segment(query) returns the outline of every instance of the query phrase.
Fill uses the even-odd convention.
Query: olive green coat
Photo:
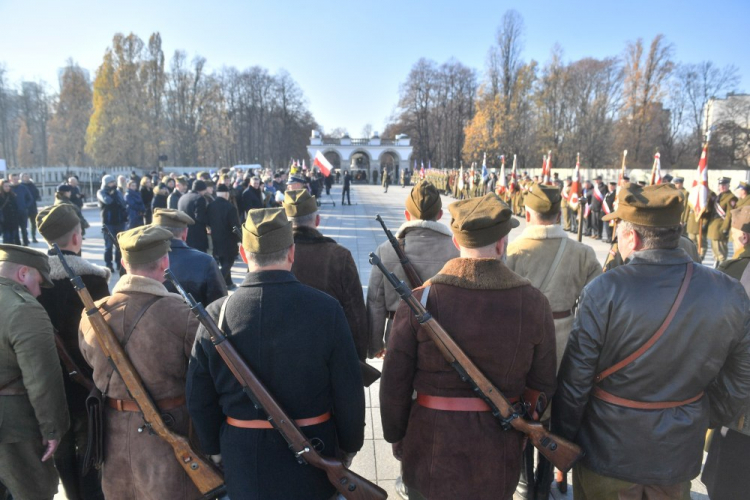
[[[725,233],[729,231],[731,220],[729,214],[731,210],[735,208],[737,198],[731,192],[727,191],[719,194],[717,203],[725,213],[725,217],[722,217],[714,207],[709,218],[707,237],[712,240],[727,241],[728,237]]]
[[[7,389],[25,389],[25,394],[5,396],[0,396],[0,443],[14,443],[40,439],[59,440],[69,428],[69,418],[63,383],[62,372],[56,350],[51,322],[44,309],[25,287],[8,278],[0,277],[0,302],[3,308],[2,320],[0,324],[0,386],[18,377]]]

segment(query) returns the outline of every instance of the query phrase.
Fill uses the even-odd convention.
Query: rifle
[[[405,254],[398,241],[387,227],[379,214],[376,217],[386,234],[400,261],[400,263],[406,274],[407,278],[413,289],[422,286],[423,282],[419,276],[411,263]]]
[[[471,360],[417,299],[413,295],[410,289],[393,274],[386,269],[382,262],[374,253],[369,253],[370,263],[378,267],[412,311],[421,325],[425,326],[428,334],[446,360],[458,373],[462,380],[469,382],[475,391],[489,406],[494,417],[498,419],[505,431],[513,428],[527,435],[534,446],[557,468],[567,472],[583,455],[582,450],[575,444],[551,433],[540,423],[529,421],[521,417],[513,406]]]
[[[321,456],[301,431],[294,420],[287,415],[254,372],[242,358],[212,318],[208,314],[202,304],[195,301],[191,294],[186,292],[169,269],[165,273],[165,279],[172,283],[209,334],[210,338],[218,353],[224,361],[256,408],[265,412],[268,416],[268,420],[284,439],[300,464],[309,464],[325,471],[331,484],[348,500],[375,500],[387,498],[387,493],[383,489],[348,469],[338,460]]]
[[[93,381],[83,375],[83,373],[76,363],[67,351],[57,329],[55,329],[54,334],[55,343],[58,355],[66,369],[70,378],[90,392],[94,387]]]
[[[145,423],[144,427],[164,440],[172,447],[177,460],[206,500],[222,496],[225,492],[223,477],[217,469],[192,448],[187,438],[173,432],[165,423],[156,405],[146,390],[141,379],[114,333],[95,304],[80,276],[77,276],[69,266],[58,245],[52,244],[65,270],[84,305],[84,308],[94,330],[98,344],[125,384],[129,393],[133,397],[141,412]]]

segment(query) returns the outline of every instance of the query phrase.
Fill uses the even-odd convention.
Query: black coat
[[[227,295],[226,284],[214,258],[207,254],[192,248],[181,240],[172,238],[171,243],[171,250],[169,254],[170,268],[177,279],[186,291],[192,294],[195,300],[205,305],[209,304]],[[171,292],[177,292],[171,282],[164,282],[165,287]]]
[[[29,215],[36,215],[38,212],[37,202],[41,201],[41,198],[39,190],[33,182],[29,181],[30,182],[24,182],[24,184],[28,189],[31,194],[33,200],[33,204],[31,206],[29,210]]]
[[[19,219],[18,210],[14,193],[11,191],[7,193],[0,192],[0,227],[17,228]]]
[[[182,194],[179,190],[175,188],[170,194],[167,199],[168,208],[173,209],[178,209],[179,200],[182,196]]]
[[[252,209],[257,209],[264,208],[264,197],[263,193],[260,189],[256,189],[251,186],[248,186],[243,193],[241,199],[241,208],[244,214],[248,211]]]
[[[233,259],[238,255],[238,239],[232,231],[235,226],[240,227],[239,218],[236,208],[227,200],[218,196],[213,202],[208,205],[207,213],[208,215],[208,222],[211,229],[211,235],[213,243],[213,254],[217,256],[226,257]]]
[[[227,307],[223,329],[238,352],[258,376],[292,419],[314,417],[331,410],[335,418],[320,424],[301,428],[306,437],[321,439],[323,456],[333,456],[338,448],[352,453],[363,446],[365,409],[364,395],[355,347],[342,309],[336,300],[322,292],[301,284],[289,271],[263,271],[248,274],[240,287],[232,296]],[[245,420],[266,419],[265,413],[255,408],[214,348],[205,329],[201,327],[198,332],[188,370],[186,393],[188,408],[203,451],[210,454],[222,453],[229,496],[234,500],[312,499],[327,500],[335,491],[322,470],[309,466],[300,466],[279,433],[272,429],[241,429],[224,424],[227,416]],[[208,307],[209,314],[217,320],[222,300]]]
[[[158,208],[168,208],[168,195],[156,194],[153,198],[151,205],[152,212]]]
[[[208,236],[206,230],[208,224],[207,211],[207,200],[203,195],[194,191],[192,191],[180,197],[178,204],[178,209],[188,215],[195,221],[194,225],[188,227],[188,234],[186,243],[191,247],[204,252],[208,251]]]

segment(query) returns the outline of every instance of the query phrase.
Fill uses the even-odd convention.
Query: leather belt
[[[418,393],[416,401],[421,406],[432,409],[446,411],[481,412],[488,412],[492,410],[485,401],[479,398],[473,397],[444,397],[434,396]],[[512,403],[519,401],[519,398],[509,398],[508,401]]]
[[[573,315],[573,310],[571,309],[569,310],[558,312],[553,312],[552,315],[553,319],[563,319],[569,317]]]
[[[272,429],[273,427],[269,420],[243,420],[235,419],[231,417],[227,417],[226,421],[230,426],[249,429]],[[331,419],[331,411],[324,412],[325,413],[315,417],[294,420],[299,427],[303,427],[315,425],[325,422]]]
[[[108,398],[107,403],[109,407],[117,411],[124,412],[139,412],[141,411],[137,404],[134,400],[121,400]],[[186,404],[185,396],[183,395],[177,397],[164,399],[156,401],[156,405],[160,411],[167,411]]]
[[[606,402],[620,406],[636,409],[652,410],[656,410],[673,408],[689,404],[699,400],[704,394],[703,390],[697,395],[686,400],[682,401],[656,402],[646,402],[636,401],[616,396],[604,390],[597,386],[593,387],[593,396]]]

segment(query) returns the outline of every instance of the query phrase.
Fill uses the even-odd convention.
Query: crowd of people
[[[0,481],[16,499],[52,499],[60,479],[68,499],[196,499],[203,496],[179,463],[170,444],[151,432],[128,381],[101,348],[98,313],[120,342],[152,401],[174,432],[186,435],[191,428],[196,445],[223,473],[229,499],[340,499],[324,470],[301,465],[262,407],[253,402],[218,352],[212,332],[200,324],[163,273],[169,268],[187,292],[207,307],[208,314],[321,455],[349,464],[364,444],[366,359],[384,358],[379,397],[383,436],[402,465],[397,491],[408,499],[548,499],[552,485],[565,490],[568,477],[535,451],[523,434],[499,424],[496,412],[432,340],[429,330],[376,268],[370,271],[366,297],[352,253],[319,230],[322,188],[331,189],[319,172],[241,172],[227,169],[188,176],[103,177],[97,197],[104,225],[115,238],[107,239],[103,268],[81,258],[86,223],[69,182],[58,187],[55,203],[36,214],[36,227],[51,249],[45,254],[11,240],[0,246],[0,299],[11,311],[0,326]],[[407,190],[401,226],[393,232],[401,255],[389,240],[372,250],[388,270],[397,276],[513,406],[512,418],[530,418],[580,446],[585,455],[573,468],[574,499],[688,499],[691,480],[701,472],[704,445],[710,450],[703,477],[713,500],[741,498],[750,488],[750,480],[738,472],[747,466],[750,388],[750,299],[743,285],[750,256],[750,207],[729,198],[720,186],[715,213],[726,205],[720,236],[733,238],[735,253],[715,270],[699,265],[696,245],[684,237],[686,197],[677,178],[651,187],[628,182],[610,189],[598,178],[585,185],[578,209],[613,194],[611,205],[586,221],[593,237],[617,241],[618,265],[602,266],[591,247],[569,236],[576,218],[565,214],[568,182],[528,182],[519,201],[492,190],[459,196],[443,211],[444,181],[430,173]],[[85,312],[54,244],[97,302],[95,310]],[[88,404],[94,396],[103,405],[104,435],[97,441]],[[23,178],[0,185],[4,200],[26,197]],[[239,254],[248,267],[242,284],[230,295],[232,267]],[[525,218],[526,228],[511,242],[508,234]],[[116,266],[121,275],[111,292],[107,284]],[[706,429],[718,429],[706,444]],[[104,453],[93,461],[91,449]]]

